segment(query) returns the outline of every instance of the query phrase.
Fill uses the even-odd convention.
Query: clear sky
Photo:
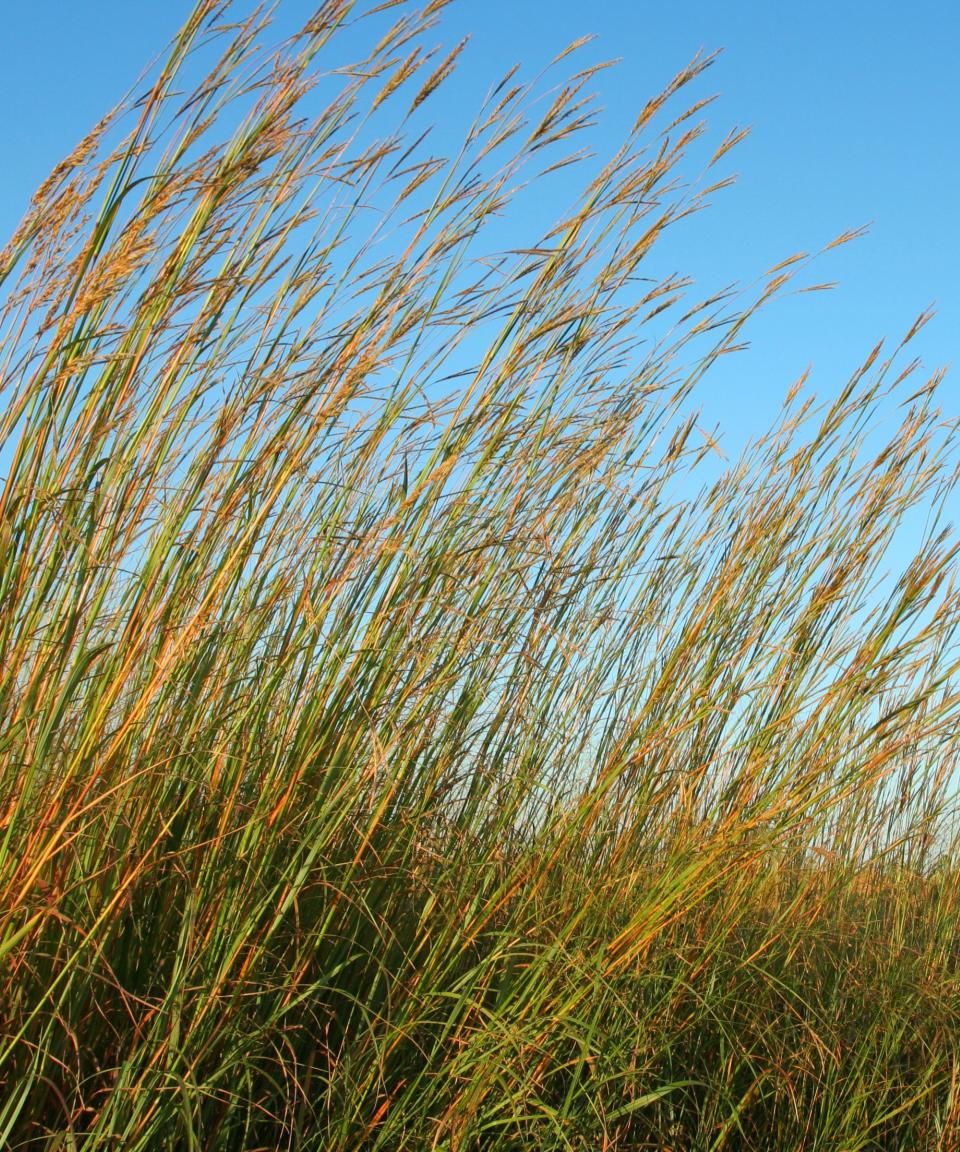
[[[472,35],[460,78],[434,114],[464,124],[491,81],[517,60],[533,73],[576,36],[598,34],[586,57],[623,59],[595,81],[605,113],[592,141],[600,152],[609,150],[638,108],[700,48],[725,50],[700,87],[721,96],[708,114],[718,140],[731,125],[752,125],[752,136],[734,154],[739,183],[685,231],[679,270],[692,272],[706,288],[753,277],[791,252],[819,247],[847,228],[872,221],[870,236],[825,258],[818,278],[840,281],[839,290],[783,300],[753,332],[753,350],[717,376],[704,394],[705,418],[723,425],[728,448],[768,422],[790,381],[812,363],[815,390],[822,396],[834,391],[880,337],[898,338],[921,309],[934,302],[939,313],[915,345],[929,367],[957,363],[943,392],[946,415],[960,416],[960,214],[960,74],[955,59],[960,33],[960,6],[940,1],[813,0],[798,5],[761,0],[592,0],[459,0],[444,18],[440,37],[450,46],[468,30]],[[126,89],[175,30],[191,6],[190,0],[35,0],[4,5],[0,89],[4,162],[0,184],[0,233],[11,231],[33,190],[52,166]],[[282,20],[296,20],[313,9],[309,0],[278,0]]]

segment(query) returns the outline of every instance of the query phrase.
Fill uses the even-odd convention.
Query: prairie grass
[[[955,799],[958,541],[944,521],[957,470],[956,428],[937,412],[938,377],[923,377],[904,346],[873,349],[853,379],[819,402],[798,381],[776,426],[723,468],[697,422],[696,399],[714,363],[743,343],[753,313],[806,278],[810,260],[798,254],[748,289],[699,301],[681,276],[657,273],[657,244],[713,193],[734,135],[710,150],[689,85],[711,61],[696,60],[643,109],[616,155],[596,162],[582,151],[595,110],[573,46],[542,83],[500,79],[451,159],[436,155],[422,127],[436,116],[458,49],[433,52],[443,1],[360,8],[329,0],[296,36],[277,38],[265,16],[202,0],[141,95],[122,104],[50,176],[0,258],[0,547],[0,1147],[48,1150],[492,1150],[951,1149],[960,1147],[960,993]],[[489,244],[520,197],[561,166],[581,175],[582,194],[566,214],[506,251]]]

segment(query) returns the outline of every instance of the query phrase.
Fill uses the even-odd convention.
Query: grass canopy
[[[900,344],[872,349],[853,378],[820,401],[798,380],[775,426],[723,466],[696,410],[715,361],[741,347],[754,312],[807,277],[809,256],[786,258],[753,287],[698,299],[688,279],[662,270],[662,241],[724,183],[723,160],[741,132],[709,148],[691,87],[712,60],[698,57],[641,110],[620,148],[605,161],[588,155],[596,66],[577,68],[577,43],[538,81],[498,77],[447,157],[429,131],[461,52],[435,47],[444,4],[326,2],[290,37],[245,5],[202,0],[142,89],[105,118],[48,177],[0,259],[0,1146],[49,1152],[515,1150],[951,1149],[960,1146],[960,1000],[956,810],[958,540],[944,520],[957,474],[956,428],[937,411],[938,376],[923,377]],[[581,188],[568,210],[506,245],[515,208],[560,173]]]

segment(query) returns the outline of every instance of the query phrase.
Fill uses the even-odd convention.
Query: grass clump
[[[729,138],[690,184],[703,129],[684,92],[710,61],[696,60],[642,110],[621,150],[594,169],[567,215],[505,251],[489,244],[523,190],[587,163],[579,142],[592,120],[589,67],[542,98],[514,72],[495,85],[452,160],[436,155],[422,129],[459,54],[428,50],[443,2],[367,8],[329,0],[300,31],[272,48],[268,21],[202,0],[142,96],[118,107],[48,179],[0,259],[0,450],[5,476],[0,494],[0,1144],[11,1149],[677,1149],[932,1149],[960,1143],[957,847],[954,800],[957,540],[941,522],[956,472],[956,432],[936,411],[938,378],[920,379],[900,347],[874,350],[846,386],[820,405],[798,383],[773,429],[722,470],[696,420],[696,393],[715,360],[738,347],[751,316],[808,264],[786,260],[754,292],[693,301],[682,278],[655,272],[661,236],[701,206]],[[906,564],[892,541],[918,536]]]

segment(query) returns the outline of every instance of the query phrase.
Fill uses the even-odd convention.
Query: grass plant
[[[956,475],[956,428],[937,411],[939,377],[923,377],[906,347],[926,317],[821,401],[799,380],[774,427],[726,465],[697,421],[696,400],[718,359],[740,348],[754,312],[806,280],[810,257],[787,258],[751,288],[698,300],[686,279],[662,271],[663,238],[714,195],[736,133],[709,149],[691,87],[711,60],[698,58],[640,112],[621,149],[605,161],[587,155],[595,67],[578,68],[575,44],[539,82],[500,78],[450,158],[426,134],[461,50],[434,49],[444,4],[326,2],[297,34],[279,38],[265,14],[202,0],[142,92],[119,105],[48,178],[0,259],[0,1147],[65,1152],[603,1150],[855,1152],[960,1148],[960,994],[956,825],[958,542],[945,519]],[[516,202],[559,172],[580,175],[581,197],[519,245],[496,246]]]

